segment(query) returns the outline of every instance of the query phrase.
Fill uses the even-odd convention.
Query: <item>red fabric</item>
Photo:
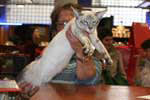
[[[150,30],[148,26],[148,25],[140,23],[133,23],[132,28],[131,37],[130,35],[129,43],[129,47],[131,51],[130,50],[131,55],[130,53],[129,63],[127,71],[127,75],[129,83],[132,85],[134,85],[134,80],[136,72],[136,60],[135,56],[139,53],[141,43],[145,40],[149,38],[150,38]]]
[[[131,47],[131,53],[130,51],[131,54],[130,55],[128,67],[127,72],[127,77],[130,85],[134,85],[134,80],[135,76],[136,72],[135,74],[136,70],[136,61],[135,57],[136,53],[136,49],[133,47]]]
[[[0,88],[0,92],[21,92],[21,89],[11,88]]]
[[[132,28],[133,35],[134,39],[135,48],[141,48],[141,43],[145,40],[149,38],[150,38],[150,30],[148,26],[148,24],[138,23],[133,23]]]

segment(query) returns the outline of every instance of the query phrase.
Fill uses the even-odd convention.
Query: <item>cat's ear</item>
[[[105,14],[107,10],[103,10],[105,11],[96,12],[96,16],[100,19],[102,19],[103,15]]]
[[[79,18],[80,14],[75,8],[71,7],[73,11],[75,17],[78,18]]]

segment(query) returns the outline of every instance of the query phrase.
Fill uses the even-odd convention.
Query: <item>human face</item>
[[[60,13],[58,18],[57,27],[57,32],[61,31],[64,27],[65,24],[71,20],[74,16],[73,11],[68,9],[69,10],[63,9]]]
[[[107,36],[103,38],[102,41],[107,50],[108,50],[112,47],[113,41],[113,37],[111,36]]]

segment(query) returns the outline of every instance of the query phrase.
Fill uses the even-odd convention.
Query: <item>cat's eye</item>
[[[97,21],[93,21],[93,24],[97,24]]]
[[[84,20],[83,21],[79,21],[84,25],[88,25],[88,22]]]

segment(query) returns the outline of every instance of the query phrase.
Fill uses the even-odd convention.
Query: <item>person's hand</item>
[[[83,52],[84,52],[83,47],[83,46],[79,40],[80,39],[77,39],[74,35],[69,33],[68,31],[66,35],[67,36],[69,41],[72,48],[75,52],[78,59],[79,58],[81,60],[83,60],[85,56]]]
[[[71,46],[74,50],[76,53],[83,53],[83,47],[81,43],[76,37],[72,36],[73,37],[69,38],[71,45]]]
[[[33,87],[33,85],[29,83],[25,82],[22,82],[18,83],[18,84],[21,89],[21,93],[18,95],[16,100],[29,100],[39,89],[39,87]]]

